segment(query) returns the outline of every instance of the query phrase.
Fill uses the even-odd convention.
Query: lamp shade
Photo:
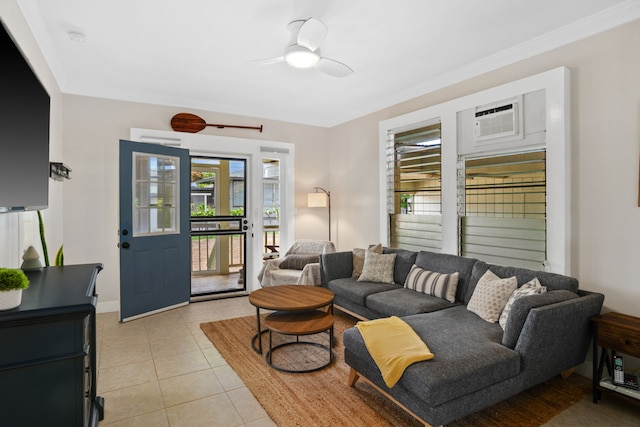
[[[317,193],[308,193],[308,202],[307,206],[310,207],[326,207],[327,205],[327,199],[325,194],[323,193],[319,193],[315,192]]]

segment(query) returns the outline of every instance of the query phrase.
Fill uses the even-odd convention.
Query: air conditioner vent
[[[474,141],[480,141],[516,135],[518,134],[518,102],[511,102],[507,104],[487,108],[477,109],[475,115],[475,124]]]

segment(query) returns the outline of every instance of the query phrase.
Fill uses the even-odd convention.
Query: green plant
[[[37,212],[39,224],[39,229],[41,242],[43,250],[43,256],[45,263],[46,267],[50,266],[48,252],[45,235],[44,225],[42,215],[39,209]]]
[[[26,289],[29,285],[29,281],[24,272],[18,269],[0,268],[0,291],[8,291],[18,289]]]
[[[55,257],[54,264],[56,266],[63,266],[64,264],[64,258],[63,249],[63,245],[61,245],[57,252]]]

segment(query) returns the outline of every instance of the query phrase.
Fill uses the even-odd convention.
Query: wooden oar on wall
[[[175,131],[192,133],[196,133],[203,130],[208,126],[216,127],[221,129],[224,128],[230,128],[249,129],[258,130],[262,133],[263,126],[256,127],[252,126],[227,125],[223,124],[207,124],[205,120],[196,115],[187,113],[179,113],[172,117],[171,122],[172,129]]]

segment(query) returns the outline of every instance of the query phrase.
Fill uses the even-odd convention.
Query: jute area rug
[[[354,387],[347,386],[349,369],[343,358],[342,332],[353,325],[357,320],[336,310],[335,317],[335,329],[334,362],[324,369],[309,373],[287,373],[268,367],[263,356],[256,353],[251,347],[250,341],[256,330],[256,316],[250,316],[200,324],[201,328],[220,353],[239,376],[278,426],[420,426],[420,423],[363,381],[358,381]],[[589,390],[558,378],[535,387],[488,409],[475,413],[448,425],[457,427],[498,426],[540,426],[582,398]],[[312,346],[299,346],[293,345],[280,348],[273,354],[273,363],[283,367],[308,368],[321,365],[329,359],[327,350]],[[300,338],[326,344],[329,340],[328,333]],[[293,338],[289,337],[279,338],[277,334],[273,334],[274,344]],[[268,347],[268,332],[262,338],[264,353]]]

